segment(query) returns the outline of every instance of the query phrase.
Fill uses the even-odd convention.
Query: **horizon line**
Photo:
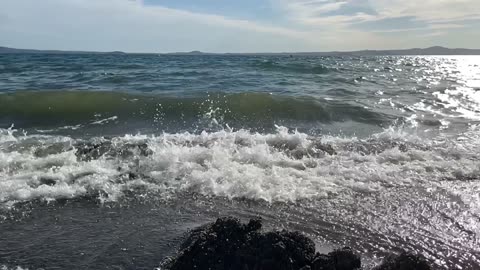
[[[367,49],[349,50],[327,51],[293,51],[271,52],[212,52],[196,50],[189,51],[167,52],[136,52],[116,50],[106,51],[82,50],[58,49],[43,49],[21,48],[4,46],[0,46],[0,54],[5,54],[2,50],[22,51],[43,52],[55,52],[59,53],[63,52],[70,53],[100,53],[107,54],[112,53],[135,54],[316,54],[328,54],[370,52],[391,52],[400,51],[423,50],[443,49],[448,50],[454,50],[477,51],[480,53],[480,49],[468,48],[451,48],[438,45],[422,48],[418,47],[401,49]]]

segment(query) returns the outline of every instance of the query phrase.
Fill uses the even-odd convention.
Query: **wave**
[[[199,134],[181,133],[155,135],[128,135],[110,138],[98,137],[87,140],[74,139],[70,137],[35,135],[16,135],[14,130],[0,130],[0,205],[9,206],[22,201],[78,198],[92,196],[101,201],[115,201],[128,194],[153,194],[157,198],[167,198],[184,192],[231,198],[243,198],[273,202],[293,202],[301,200],[319,200],[347,194],[383,193],[393,189],[404,189],[408,187],[441,188],[444,182],[462,182],[480,178],[477,153],[480,149],[477,137],[462,141],[454,140],[424,141],[418,137],[388,130],[366,140],[334,137],[314,137],[298,132],[290,132],[284,127],[278,127],[277,132],[268,134],[253,133],[248,130],[208,132]],[[476,192],[473,188],[471,193],[462,191],[462,204],[476,204]]]
[[[277,121],[284,120],[327,123],[332,122],[353,121],[375,125],[385,124],[395,119],[391,116],[375,112],[349,102],[301,97],[280,96],[263,93],[241,93],[237,94],[215,93],[205,93],[199,96],[174,97],[165,95],[146,95],[115,92],[69,91],[24,91],[0,94],[0,121],[6,127],[12,124],[27,126],[39,124],[54,125],[79,123],[79,121],[92,120],[96,115],[105,118],[116,116],[120,120],[149,120],[159,122],[192,122],[207,117],[214,117],[228,123],[250,123],[250,126],[257,124],[266,124],[271,125]]]
[[[161,209],[178,204],[188,208],[191,202],[205,210],[193,211],[195,217],[206,212],[226,204],[238,211],[256,215],[269,216],[272,211],[281,213],[281,217],[290,216],[295,221],[336,244],[339,232],[343,232],[356,243],[359,233],[381,244],[373,248],[400,246],[436,255],[436,249],[449,251],[444,261],[470,261],[472,252],[478,249],[478,235],[480,176],[478,153],[480,149],[479,130],[453,138],[438,138],[426,140],[400,130],[388,129],[363,140],[354,138],[325,136],[317,137],[279,127],[276,132],[263,134],[244,130],[225,130],[198,134],[186,133],[166,133],[159,135],[128,135],[108,138],[96,137],[81,140],[66,136],[24,135],[12,129],[0,130],[0,220],[23,215],[25,210],[48,204],[62,207],[66,202],[113,206],[127,206],[142,203],[152,204]],[[88,207],[81,211],[92,211]],[[269,209],[265,214],[263,206]],[[173,214],[178,215],[177,207]]]

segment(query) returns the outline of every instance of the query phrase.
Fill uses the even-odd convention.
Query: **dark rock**
[[[422,255],[416,255],[404,252],[399,255],[395,255],[389,256],[385,258],[381,265],[377,266],[374,270],[431,270],[432,268],[427,261]]]
[[[329,253],[329,255],[333,260],[335,265],[335,269],[338,270],[342,270],[359,269],[361,266],[361,261],[359,257],[353,253],[353,251],[349,248],[342,248],[344,249],[336,250],[333,252]]]
[[[259,218],[255,219],[251,219],[247,225],[247,230],[250,231],[256,231],[261,229],[262,227],[261,219]]]
[[[318,254],[314,260],[312,264],[312,269],[315,270],[335,270],[335,264],[333,260],[330,256],[321,254]]]
[[[260,219],[253,219],[247,224],[242,224],[237,218],[219,218],[215,223],[204,226],[193,231],[182,245],[182,249],[176,258],[170,259],[165,265],[167,269],[175,270],[188,269],[200,269],[261,270],[310,270],[314,269],[337,270],[352,270],[360,268],[360,259],[349,249],[338,250],[326,255],[315,255],[315,245],[313,241],[300,233],[286,231],[260,232],[262,225]]]
[[[312,266],[312,270],[352,270],[361,268],[361,262],[360,257],[353,252],[350,248],[345,248],[336,250],[328,254],[329,255],[318,254],[313,261]]]
[[[39,183],[40,181],[40,185],[54,186],[55,185],[57,181],[55,179],[42,177],[41,179],[40,177]]]
[[[136,173],[132,172],[128,172],[127,175],[129,180],[133,180],[139,178],[139,177]]]

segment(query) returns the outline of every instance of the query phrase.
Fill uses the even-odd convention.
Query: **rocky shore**
[[[299,232],[281,231],[263,231],[261,220],[257,219],[250,220],[248,224],[244,224],[234,217],[220,218],[215,222],[193,230],[183,244],[176,257],[165,260],[161,269],[179,270],[188,269],[205,269],[218,270],[222,269],[239,270],[348,270],[363,269],[360,256],[348,248],[339,249],[327,254],[316,253],[314,242]],[[381,264],[377,266],[372,270],[426,270],[433,269],[423,256],[406,253],[386,257]]]

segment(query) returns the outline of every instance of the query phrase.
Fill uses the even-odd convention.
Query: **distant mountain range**
[[[332,52],[333,54],[370,55],[480,55],[480,49],[447,48],[439,46],[433,46],[435,47],[423,48],[418,48],[398,50],[365,50],[349,52]]]
[[[3,47],[0,46],[0,54],[123,54],[125,53],[120,51],[104,52],[82,51],[72,51],[52,50],[47,50],[25,49],[19,49],[15,48]]]
[[[433,46],[435,47],[423,48],[419,48],[396,50],[372,50],[348,51],[317,52],[270,53],[226,53],[222,54],[218,53],[206,53],[198,51],[187,52],[165,53],[165,55],[296,55],[329,56],[339,55],[342,56],[348,55],[357,56],[404,55],[480,55],[480,49],[447,48],[439,46]],[[106,52],[78,51],[45,50],[25,49],[20,49],[4,47],[0,47],[0,54],[80,54],[126,54],[120,51]]]

